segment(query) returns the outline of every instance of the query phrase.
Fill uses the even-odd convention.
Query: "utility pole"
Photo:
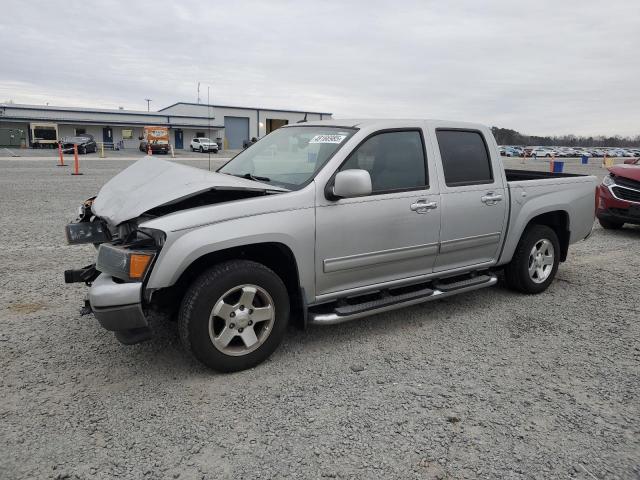
[[[200,82],[198,82],[197,85],[197,103],[200,104]]]
[[[147,109],[149,113],[150,110],[150,103],[152,100],[153,99],[146,98],[145,100],[147,103]]]

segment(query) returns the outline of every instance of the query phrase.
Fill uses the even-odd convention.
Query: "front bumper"
[[[635,224],[640,224],[640,204],[616,198],[606,186],[600,185],[598,188],[598,206],[596,215],[599,219]]]
[[[142,283],[138,282],[121,283],[114,281],[113,277],[102,273],[94,280],[89,291],[89,302],[94,315],[103,328],[110,331],[130,331],[136,329],[148,329],[148,323],[142,307]]]

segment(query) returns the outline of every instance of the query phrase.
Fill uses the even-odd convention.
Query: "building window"
[[[196,138],[205,138],[205,132],[196,132]]]
[[[77,136],[81,135],[86,134],[86,128],[75,128],[75,136]]]
[[[122,139],[125,140],[133,140],[133,130],[131,129],[123,129],[122,132]]]

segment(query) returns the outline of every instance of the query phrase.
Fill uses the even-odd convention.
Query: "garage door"
[[[233,149],[239,149],[243,147],[243,141],[249,141],[249,118],[245,117],[236,117],[224,116],[225,136],[228,143],[228,148]]]

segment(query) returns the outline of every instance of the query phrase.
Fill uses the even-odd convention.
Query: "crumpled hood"
[[[227,190],[276,191],[286,192],[286,189],[255,181],[209,171],[147,156],[116,175],[101,188],[92,205],[92,212],[114,226],[127,220],[135,218],[154,208],[170,204],[212,189]]]
[[[609,171],[615,175],[623,177],[637,181],[640,181],[640,166],[636,165],[628,164],[620,164],[608,168]]]

